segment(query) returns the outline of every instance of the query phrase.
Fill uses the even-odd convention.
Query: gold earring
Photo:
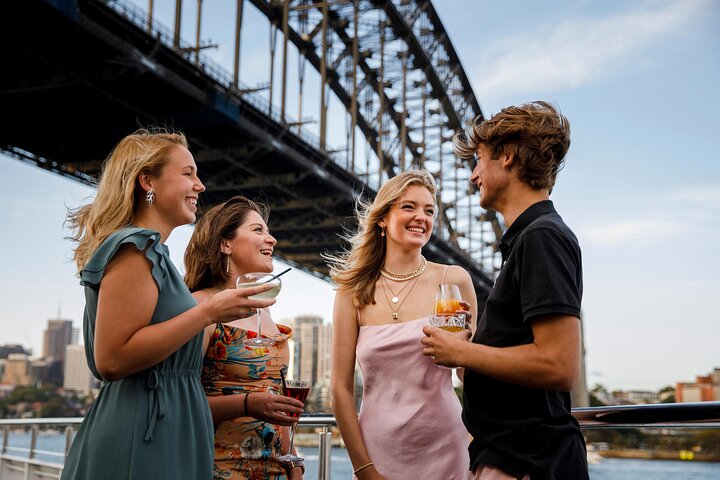
[[[385,237],[385,227],[383,226],[381,226],[381,237]]]
[[[230,274],[230,254],[228,254],[227,257],[226,269],[226,273]]]

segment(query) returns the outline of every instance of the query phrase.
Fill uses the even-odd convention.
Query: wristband
[[[356,475],[357,475],[357,473],[370,466],[374,465],[373,462],[370,462],[354,470],[353,474]]]
[[[295,468],[299,468],[301,469],[301,473],[303,476],[305,472],[305,468],[304,465],[302,461],[289,461],[283,465],[283,468],[286,472],[288,474]]]
[[[244,412],[245,416],[250,416],[248,408],[248,398],[251,392],[247,392],[245,395],[244,400]]]

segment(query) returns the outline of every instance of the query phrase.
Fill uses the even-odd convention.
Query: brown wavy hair
[[[220,249],[223,239],[231,240],[235,237],[237,229],[245,220],[250,211],[256,211],[267,224],[269,217],[269,208],[263,204],[257,203],[241,195],[230,198],[225,202],[217,205],[208,210],[197,223],[185,252],[184,259],[186,270],[184,279],[191,292],[207,288],[216,287],[226,283],[230,276],[226,271],[226,260]]]
[[[374,303],[375,284],[385,260],[386,246],[378,224],[388,213],[393,204],[400,200],[410,186],[418,185],[427,188],[435,199],[437,189],[435,181],[429,172],[422,170],[411,170],[402,173],[388,180],[382,185],[372,203],[357,200],[356,207],[357,231],[343,237],[350,245],[350,249],[338,254],[322,254],[330,268],[331,279],[337,285],[339,290],[352,291],[353,305],[359,308]]]
[[[518,167],[518,178],[524,183],[535,189],[553,189],[558,172],[562,169],[565,157],[570,145],[570,126],[568,120],[552,105],[543,101],[537,101],[517,106],[512,106],[505,108],[484,122],[480,116],[469,123],[465,131],[456,133],[453,140],[455,154],[460,158],[469,159],[474,156],[480,144],[486,144],[492,153],[492,158],[496,159],[501,153],[514,154]]]
[[[95,198],[91,203],[68,211],[67,222],[74,233],[67,238],[78,243],[73,253],[78,272],[82,270],[96,250],[109,235],[133,222],[137,202],[144,201],[145,193],[138,185],[138,177],[144,173],[159,176],[171,152],[179,146],[188,147],[187,140],[183,134],[156,129],[140,129],[122,139],[114,148],[104,163]]]

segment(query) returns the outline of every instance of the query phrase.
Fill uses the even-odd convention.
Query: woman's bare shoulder
[[[427,262],[430,272],[441,276],[445,273],[445,283],[457,283],[468,280],[470,279],[470,275],[464,268],[458,265],[453,265],[431,262]]]
[[[213,293],[212,293],[210,289],[204,289],[193,292],[192,295],[198,303],[202,303],[208,301],[215,294]]]

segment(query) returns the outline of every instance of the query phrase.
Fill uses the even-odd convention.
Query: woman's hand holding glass
[[[231,322],[238,319],[250,317],[260,309],[269,307],[277,301],[273,298],[259,298],[254,296],[273,290],[273,285],[268,284],[243,288],[231,289],[226,289],[214,295],[207,301],[200,304],[200,308],[206,309],[207,324]]]
[[[303,408],[304,404],[298,400],[288,396],[275,394],[267,392],[250,392],[247,401],[248,411],[245,415],[270,423],[283,426],[294,426],[297,422],[301,413],[303,413]]]
[[[432,358],[434,362],[443,367],[456,367],[457,362],[451,358],[458,350],[450,346],[460,338],[462,342],[468,341],[471,335],[472,315],[470,311],[470,304],[462,300],[458,286],[451,284],[443,284],[437,286],[436,293],[435,312],[430,317],[430,326],[454,333],[452,336],[425,328],[423,330],[426,336],[420,341],[424,345],[423,354]]]
[[[465,300],[461,300],[460,303],[461,309],[456,312],[464,315],[465,319],[465,324],[464,329],[474,331],[473,324],[473,316],[471,312],[471,305],[467,302]]]
[[[471,317],[468,304],[461,297],[460,291],[458,286],[453,284],[440,284],[436,290],[436,297],[434,315],[430,315],[430,325],[452,332],[458,332],[466,329],[468,317]]]

